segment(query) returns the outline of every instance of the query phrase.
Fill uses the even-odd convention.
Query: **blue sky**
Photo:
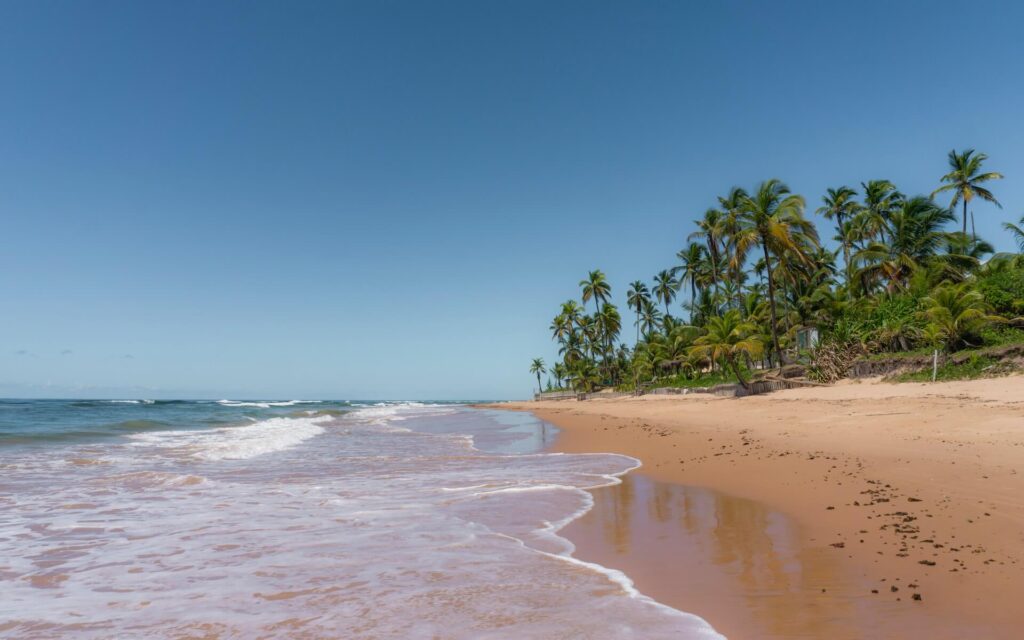
[[[589,268],[604,269],[621,306],[628,282],[670,266],[698,216],[729,188],[779,176],[816,207],[825,187],[889,177],[908,193],[928,193],[936,186],[950,148],[977,147],[1008,177],[993,187],[1005,208],[976,205],[979,232],[1002,249],[1012,248],[998,224],[1024,215],[1024,129],[1019,122],[1024,90],[1023,11],[1018,3],[859,2],[855,3],[341,2],[39,2],[0,2],[0,215],[4,229],[0,261],[0,396],[503,398],[529,394],[531,357],[555,358],[547,324]]]

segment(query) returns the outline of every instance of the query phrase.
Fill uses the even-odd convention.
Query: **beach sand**
[[[627,476],[621,485],[595,490],[595,508],[562,531],[577,547],[576,556],[624,571],[642,592],[679,609],[700,615],[730,638],[1024,638],[1024,376],[994,379],[932,384],[887,384],[876,381],[849,381],[830,387],[791,390],[737,400],[697,395],[495,404],[497,408],[530,411],[562,429],[555,448],[568,452],[618,452],[639,458],[645,466]]]

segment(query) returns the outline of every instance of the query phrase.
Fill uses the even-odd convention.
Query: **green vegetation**
[[[941,381],[982,378],[1005,374],[1017,369],[1011,365],[1001,363],[997,358],[976,354],[965,361],[960,363],[949,362],[938,367],[937,371],[936,380]],[[888,380],[899,382],[928,382],[932,380],[932,370],[931,366],[917,370],[893,376]]]
[[[995,356],[949,357],[976,349],[1024,342],[1024,221],[1001,224],[1023,252],[995,254],[993,247],[975,234],[970,203],[983,200],[1001,206],[989,187],[1004,176],[983,169],[987,155],[970,150],[948,154],[948,170],[931,196],[903,194],[890,180],[876,180],[828,189],[816,211],[828,225],[825,233],[806,214],[806,201],[778,179],[767,180],[750,191],[735,187],[702,215],[673,266],[660,271],[649,281],[633,280],[626,295],[627,318],[633,321],[635,342],[631,348],[620,339],[622,322],[607,275],[595,268],[579,283],[581,299],[565,301],[550,326],[560,359],[549,371],[556,381],[547,387],[588,392],[602,387],[703,386],[735,381],[745,385],[760,372],[796,362],[807,365],[808,376],[827,381],[843,375],[854,359],[906,358],[914,363],[938,349],[944,353],[938,378],[973,377],[995,370]],[[544,363],[539,358],[530,366],[540,389]],[[951,195],[948,207],[932,199],[941,194]],[[823,245],[821,234],[834,241],[835,250]],[[907,376],[931,376],[931,368]]]

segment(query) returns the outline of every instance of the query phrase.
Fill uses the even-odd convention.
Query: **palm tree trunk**
[[[690,278],[691,282],[691,303],[690,324],[693,325],[694,323],[694,318],[696,307],[696,291],[695,276],[692,274]]]
[[[968,205],[966,197],[963,200],[963,233],[965,237],[967,234],[967,205]]]
[[[838,230],[844,253],[844,264],[846,277],[847,295],[848,299],[852,299],[852,281],[850,259],[850,248],[848,240],[844,231],[843,219],[841,214],[837,214]]]
[[[749,390],[749,384],[745,381],[740,372],[737,365],[732,357],[727,357],[726,360],[740,384],[743,388]]]
[[[716,313],[718,312],[717,303],[719,295],[718,270],[717,247],[709,236],[709,256],[711,257],[712,269],[712,281],[714,293],[715,294],[713,303],[716,308]]]
[[[783,364],[783,358],[778,338],[777,327],[775,299],[775,292],[774,279],[772,275],[772,270],[769,253],[763,237],[762,240],[762,247],[766,265],[769,301],[771,327],[770,328],[774,350],[777,356],[779,365]]]
[[[536,373],[538,385],[538,393],[542,393],[543,391],[541,385],[541,380],[540,373],[539,371]]]

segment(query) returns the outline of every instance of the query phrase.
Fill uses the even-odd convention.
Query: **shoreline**
[[[552,451],[621,453],[642,460],[643,466],[624,475],[622,484],[593,490],[595,508],[560,532],[577,546],[575,557],[625,572],[641,592],[664,604],[701,617],[729,638],[853,638],[910,637],[957,638],[969,633],[988,638],[1016,638],[1024,631],[1024,615],[1015,604],[1024,596],[1024,570],[1018,550],[1024,533],[1024,407],[1024,377],[931,384],[843,383],[832,387],[792,390],[739,399],[688,396],[649,396],[611,400],[527,402],[487,405],[497,409],[529,411],[561,429]]]

